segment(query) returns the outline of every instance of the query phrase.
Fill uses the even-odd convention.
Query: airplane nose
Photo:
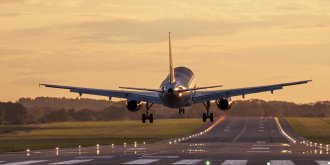
[[[169,88],[167,91],[168,95],[172,95],[174,92],[173,88]]]

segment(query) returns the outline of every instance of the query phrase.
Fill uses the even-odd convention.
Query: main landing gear
[[[147,110],[145,114],[142,114],[142,123],[146,123],[146,120],[149,120],[149,123],[153,123],[153,114],[150,114],[149,111],[153,104],[151,102],[150,106],[148,102],[147,101],[146,108]]]
[[[185,109],[183,108],[179,108],[179,114],[182,114],[180,113],[185,114]]]
[[[203,122],[206,122],[207,119],[210,119],[210,122],[213,122],[214,118],[213,113],[211,113],[209,112],[210,108],[210,101],[205,102],[207,103],[203,102],[203,104],[205,107],[207,112],[205,113],[203,113]]]

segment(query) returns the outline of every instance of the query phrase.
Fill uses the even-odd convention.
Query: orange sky
[[[249,95],[245,98],[256,98],[268,100],[286,100],[301,103],[327,100],[330,92],[330,0],[280,0],[276,1],[262,0],[207,0],[203,1],[191,0],[171,0],[167,1],[159,0],[119,0],[0,0],[0,101],[14,101],[21,97],[49,96],[54,97],[77,97],[77,95],[64,90],[38,88],[38,82],[100,88],[115,89],[119,86],[127,86],[157,88],[168,73],[168,32],[172,31],[172,41],[174,61],[175,66],[183,65],[192,69],[196,73],[198,86],[215,85],[223,84],[225,88],[230,88],[269,84],[308,79],[314,79],[311,84],[285,88],[285,90],[277,91],[273,96],[269,93]]]

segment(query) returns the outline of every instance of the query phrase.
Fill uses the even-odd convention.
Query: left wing
[[[262,86],[252,87],[243,88],[231,89],[224,90],[210,91],[196,91],[195,95],[193,97],[193,101],[194,103],[198,103],[225,98],[242,95],[243,97],[247,94],[258,93],[262,92],[271,91],[273,94],[273,91],[283,89],[283,87],[288,86],[302,84],[304,84],[312,81],[310,80],[306,80],[302,81],[298,81],[294,82],[277,84],[271,85]]]
[[[53,88],[65,89],[69,89],[71,93],[72,92],[79,93],[79,95],[86,94],[96,95],[101,96],[106,96],[110,98],[114,97],[115,98],[120,98],[131,99],[133,100],[147,102],[157,104],[161,104],[161,102],[159,98],[157,96],[158,92],[142,92],[134,91],[114,90],[99,89],[89,88],[85,88],[79,87],[67,86],[48,84],[39,84],[39,86],[43,86]]]

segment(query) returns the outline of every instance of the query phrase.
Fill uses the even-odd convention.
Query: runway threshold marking
[[[251,147],[252,150],[269,150],[271,148],[269,147]]]
[[[203,161],[202,159],[185,159],[181,160],[177,162],[171,163],[174,164],[183,165],[187,165],[191,164],[192,165],[197,164]]]
[[[249,160],[226,160],[220,165],[246,165],[248,161]]]
[[[62,165],[66,164],[64,165],[71,164],[75,164],[79,163],[88,162],[93,160],[95,159],[79,159],[75,160],[71,160],[59,162],[54,163],[50,163],[53,165],[64,164]]]
[[[314,161],[320,165],[329,165],[330,164],[330,160],[328,161]]]
[[[296,165],[292,162],[294,161],[288,160],[271,160],[270,163],[270,165]]]
[[[31,160],[27,161],[15,162],[12,163],[2,164],[3,165],[26,165],[31,164],[40,163],[48,161],[49,160]]]
[[[137,159],[139,160],[129,161],[131,162],[121,163],[124,164],[147,164],[155,162],[161,160],[159,159]]]
[[[252,153],[268,153],[272,151],[266,150],[253,150],[251,151],[247,151],[245,152]]]
[[[80,157],[75,157],[75,159],[109,159],[115,157],[113,156],[78,156]]]
[[[148,156],[142,156],[138,158],[156,158],[160,159],[165,158],[172,159],[179,158],[179,156],[150,156],[146,155]]]

